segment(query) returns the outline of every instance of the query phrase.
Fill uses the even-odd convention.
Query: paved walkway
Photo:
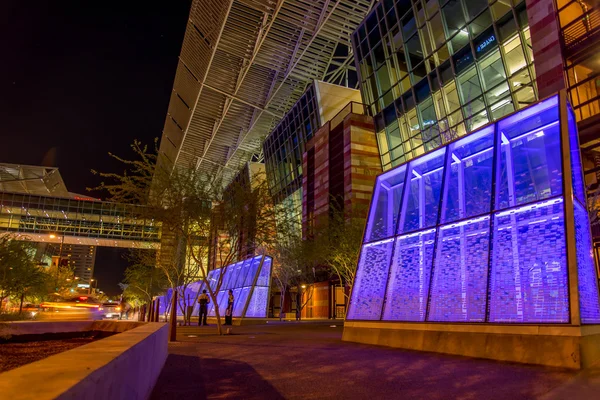
[[[178,330],[178,342],[170,345],[170,354],[153,393],[152,399],[410,399],[593,399],[600,398],[600,371],[587,371],[583,373],[540,367],[505,363],[342,342],[341,338],[342,326],[332,327],[331,322],[306,324],[285,323],[255,326],[233,327],[233,335],[218,337],[215,327],[185,327]]]

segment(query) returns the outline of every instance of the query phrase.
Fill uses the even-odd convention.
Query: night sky
[[[145,1],[129,0],[101,1],[61,0],[45,1],[1,0],[0,8],[0,162],[54,166],[58,167],[68,189],[72,192],[88,194],[85,189],[100,182],[90,173],[91,169],[122,172],[122,167],[107,156],[109,151],[131,158],[129,144],[136,138],[150,144],[154,138],[161,136],[190,6],[192,0],[169,0]],[[117,286],[126,265],[121,256],[123,250],[98,248],[95,273],[100,288],[111,296],[121,292]],[[104,198],[105,193],[91,193],[96,197]]]

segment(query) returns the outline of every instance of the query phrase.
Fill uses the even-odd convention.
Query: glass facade
[[[379,148],[384,171],[394,167],[536,101],[537,97],[529,28],[524,1],[463,0],[384,0],[377,3],[373,10],[352,36],[355,53],[355,61],[360,74],[360,86],[363,98],[375,120]]]
[[[268,182],[271,193],[277,203],[281,202],[286,198],[293,200],[292,194],[302,187],[302,155],[305,150],[305,144],[319,128],[321,124],[318,103],[315,91],[314,85],[310,85],[306,91],[265,140],[263,147]]]
[[[597,275],[593,261],[588,218],[585,208],[575,118],[569,105],[567,121],[561,121],[559,114],[559,96],[554,96],[502,119],[475,132],[380,175],[377,180],[347,317],[350,320],[416,321],[489,323],[570,323],[566,226],[571,226],[576,236],[575,250],[579,279],[580,307],[582,323],[600,323]],[[564,189],[564,173],[571,174],[574,203],[574,219],[566,220]],[[570,150],[571,165],[565,165],[563,171],[561,146]]]

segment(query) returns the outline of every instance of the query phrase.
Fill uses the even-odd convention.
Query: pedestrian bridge
[[[144,219],[141,206],[114,203],[78,196],[71,198],[7,192],[0,191],[0,233],[16,233],[37,242],[47,242],[76,244],[130,248],[158,248],[160,244],[160,225],[151,219]]]

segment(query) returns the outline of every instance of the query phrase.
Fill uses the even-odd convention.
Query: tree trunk
[[[23,313],[22,312],[23,305],[24,299],[24,293],[22,293],[20,299],[19,314]]]
[[[215,314],[217,322],[217,329],[218,335],[222,335],[222,326],[219,312],[218,305],[219,304],[215,304]]]
[[[279,314],[280,323],[283,319],[283,308],[285,301],[285,293],[287,288],[284,286],[279,288],[281,292],[280,299],[280,316]]]
[[[173,289],[172,303],[170,319],[170,339],[168,339],[172,342],[176,341],[176,337],[177,311],[177,291]]]

